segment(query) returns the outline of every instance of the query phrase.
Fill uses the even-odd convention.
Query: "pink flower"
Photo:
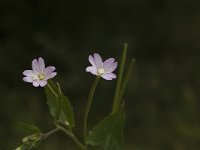
[[[25,77],[23,77],[23,81],[28,82],[34,84],[32,85],[36,87],[40,86],[43,87],[47,84],[47,80],[52,78],[56,76],[57,74],[57,73],[53,71],[56,69],[55,67],[51,66],[45,68],[45,64],[43,59],[41,57],[37,60],[38,59],[34,59],[32,62],[32,70],[25,70],[23,73],[24,76],[25,74]]]
[[[116,75],[113,73],[112,73],[117,67],[117,62],[113,62],[116,60],[114,58],[110,58],[106,60],[103,63],[101,56],[97,53],[95,53],[94,56],[94,58],[91,54],[89,57],[89,62],[90,62],[92,66],[90,66],[86,68],[86,72],[90,72],[94,75],[100,76],[105,79],[107,80],[111,80],[116,78]]]

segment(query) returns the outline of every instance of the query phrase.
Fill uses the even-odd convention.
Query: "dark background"
[[[53,128],[52,118],[49,114],[43,89],[34,87],[22,81],[22,72],[26,69],[30,69],[32,60],[41,56],[46,60],[46,64],[56,66],[58,74],[54,80],[60,83],[63,90],[71,100],[75,111],[77,126],[82,125],[83,111],[90,86],[95,77],[84,71],[89,64],[88,55],[98,51],[104,58],[115,57],[119,62],[124,42],[129,43],[128,59],[135,57],[136,61],[134,72],[125,95],[125,109],[127,113],[127,121],[125,131],[126,150],[200,150],[200,144],[200,73],[200,43],[200,2],[196,0],[100,0],[93,1],[43,0],[1,0],[0,5],[0,140],[0,150],[11,150],[21,143],[21,138],[27,134],[16,127],[16,122],[27,122],[38,126],[45,132]],[[95,95],[95,101],[89,118],[92,126],[109,112],[116,82],[101,80]],[[42,143],[38,149],[44,150],[77,149],[68,137],[61,133],[57,133]],[[81,130],[75,130],[81,140]]]

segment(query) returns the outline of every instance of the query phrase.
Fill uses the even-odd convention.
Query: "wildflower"
[[[113,73],[112,73],[117,67],[117,62],[113,62],[116,60],[114,58],[110,58],[106,60],[103,63],[101,56],[97,53],[95,53],[94,56],[94,58],[91,54],[89,57],[89,62],[93,65],[86,68],[87,73],[88,72],[90,72],[94,75],[100,76],[105,79],[107,80],[111,80],[116,78],[116,75]]]
[[[32,85],[36,87],[40,86],[43,87],[47,84],[47,80],[52,78],[56,76],[57,74],[57,73],[53,71],[56,69],[55,67],[51,66],[45,68],[45,64],[43,59],[41,57],[37,60],[38,59],[34,59],[32,62],[32,70],[25,70],[23,73],[24,76],[25,74],[25,77],[23,77],[23,81],[28,82],[34,84]]]

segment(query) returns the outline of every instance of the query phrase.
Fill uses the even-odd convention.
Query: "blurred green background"
[[[134,57],[136,61],[134,72],[125,95],[125,109],[127,113],[127,121],[125,131],[126,150],[200,150],[200,144],[200,66],[200,42],[200,1],[194,0],[100,0],[93,1],[43,0],[9,0],[0,2],[0,106],[0,150],[11,150],[21,143],[21,138],[27,134],[16,127],[16,122],[27,122],[38,126],[45,132],[53,128],[52,118],[49,114],[43,89],[34,87],[22,81],[22,71],[31,68],[31,61],[35,58],[42,57],[46,60],[46,64],[56,66],[58,74],[54,80],[60,83],[63,90],[68,96],[73,104],[76,117],[77,126],[82,125],[83,111],[90,86],[95,77],[84,71],[89,64],[88,55],[98,51],[104,58],[114,57],[119,61],[124,41],[129,43],[128,56],[129,60]],[[95,100],[89,118],[91,126],[95,124],[110,111],[116,81],[107,81],[101,80],[95,95]],[[57,133],[40,144],[39,150],[48,150],[77,149],[71,140],[61,133]],[[80,129],[75,129],[81,140],[82,135]]]

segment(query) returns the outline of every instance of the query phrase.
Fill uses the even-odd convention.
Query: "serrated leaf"
[[[41,132],[39,128],[36,126],[24,123],[18,122],[17,124],[18,128],[20,128],[22,130],[32,133],[37,133]]]
[[[94,146],[97,145],[102,145],[104,150],[111,150],[111,145],[109,144],[112,144],[112,147],[119,147],[119,145],[121,145],[123,137],[121,136],[123,132],[122,130],[121,130],[116,133],[114,132],[120,128],[124,122],[121,112],[116,112],[116,113],[109,115],[99,122],[90,132],[88,138],[87,143]],[[118,145],[114,145],[115,143],[119,143]],[[116,134],[120,132],[120,136],[119,134]]]

